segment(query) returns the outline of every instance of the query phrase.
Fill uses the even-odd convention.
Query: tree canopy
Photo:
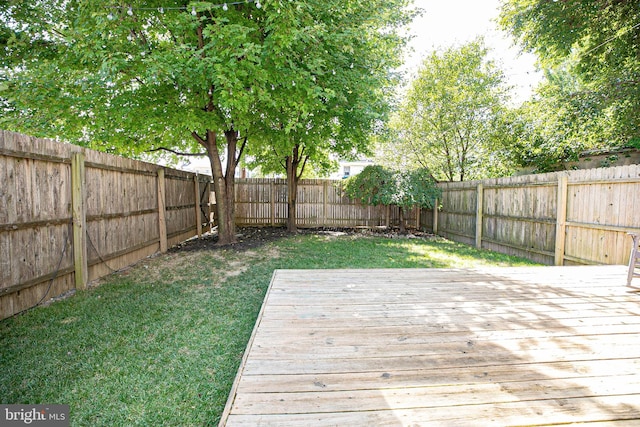
[[[530,106],[559,124],[558,133],[567,135],[571,141],[581,141],[574,149],[611,146],[637,145],[640,140],[640,84],[640,9],[637,2],[601,0],[557,1],[505,0],[502,4],[500,21],[502,28],[510,32],[518,43],[526,50],[535,53],[551,78],[545,83],[538,95],[539,101]],[[566,150],[559,146],[558,152]],[[572,119],[574,126],[568,126]],[[570,148],[568,143],[563,148]]]
[[[507,164],[502,155],[505,124],[505,108],[508,98],[508,92],[502,71],[492,62],[487,59],[487,50],[481,38],[460,47],[452,47],[440,52],[434,52],[425,58],[416,76],[410,83],[406,96],[397,113],[390,122],[390,131],[383,143],[382,159],[390,164],[403,165],[409,169],[419,167],[429,169],[437,179],[450,181],[473,179],[505,173]]]
[[[397,57],[390,53],[402,40],[395,31],[411,17],[406,0],[376,0],[365,3],[353,0],[301,1],[268,0],[224,3],[172,1],[123,2],[58,0],[0,4],[1,23],[0,36],[5,51],[0,88],[6,107],[4,123],[8,128],[42,136],[61,137],[104,151],[133,154],[160,147],[192,151],[205,148],[210,159],[214,177],[221,241],[229,242],[234,240],[233,181],[236,164],[246,151],[260,152],[270,144],[278,147],[286,139],[292,148],[309,134],[309,145],[333,139],[332,149],[361,140],[368,126],[352,126],[355,120],[369,123],[381,113],[376,104],[366,104],[386,88],[378,86],[388,80],[390,71],[397,65]]]

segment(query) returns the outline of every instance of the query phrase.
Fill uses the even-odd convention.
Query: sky
[[[426,55],[434,50],[460,45],[472,40],[481,35],[484,36],[486,45],[492,50],[491,57],[501,66],[510,84],[514,86],[514,98],[516,102],[526,100],[542,75],[535,70],[535,55],[521,53],[518,47],[513,46],[513,42],[508,34],[498,29],[496,22],[499,12],[500,0],[414,0],[414,6],[423,10],[423,15],[416,18],[410,28],[410,34],[415,36],[410,45],[412,52],[407,52],[405,67],[409,73],[415,72]]]

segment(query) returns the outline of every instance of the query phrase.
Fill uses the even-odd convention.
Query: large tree
[[[9,74],[9,86],[15,111],[11,116],[16,128],[42,134],[71,138],[95,148],[127,154],[145,151],[151,148],[184,146],[193,150],[196,144],[205,149],[210,159],[216,196],[219,242],[225,244],[235,241],[234,206],[234,172],[256,117],[255,113],[265,95],[269,70],[265,63],[271,55],[282,54],[267,36],[267,25],[274,34],[289,31],[272,18],[276,14],[257,7],[258,3],[249,2],[222,8],[207,2],[134,2],[128,5],[98,0],[90,2],[60,2],[57,9],[42,2],[39,8],[55,10],[60,20],[28,18],[25,5],[10,6],[2,12],[11,17],[8,27],[18,36],[8,39],[8,48],[22,54],[26,45],[32,52],[16,62]],[[28,19],[35,21],[33,26],[27,25]]]
[[[563,68],[545,71],[545,78],[538,87],[533,98],[520,106],[513,114],[513,143],[509,150],[512,154],[512,158],[521,165],[537,173],[566,169],[568,162],[578,161],[580,154],[589,149],[607,149],[611,143],[619,138],[615,117],[602,111],[597,97],[593,97],[591,92],[580,90],[581,85],[578,78]]]
[[[326,172],[331,165],[330,154],[348,157],[361,153],[369,154],[369,137],[376,125],[383,122],[398,76],[392,71],[401,65],[402,48],[406,40],[396,31],[411,20],[414,12],[409,9],[406,0],[389,0],[372,2],[339,2],[338,13],[326,14],[326,5],[314,1],[297,13],[296,21],[303,24],[300,31],[287,40],[288,49],[301,53],[283,65],[279,73],[282,78],[279,88],[275,90],[273,107],[263,112],[263,134],[267,143],[251,147],[250,154],[263,172],[286,172],[288,188],[288,230],[296,231],[296,208],[297,184],[308,165],[320,172]],[[312,58],[307,51],[312,44],[314,51]]]
[[[504,158],[505,108],[508,98],[508,92],[502,71],[487,58],[487,50],[481,38],[461,46],[449,48],[441,52],[434,52],[425,58],[415,77],[410,83],[407,93],[398,112],[392,119],[389,133],[383,145],[383,157],[389,163],[410,168],[421,167],[429,169],[437,179],[449,181],[475,179],[508,172],[507,162]]]
[[[553,119],[559,123],[558,134],[570,130],[569,137],[576,141],[581,140],[587,148],[605,145],[617,146],[638,143],[640,132],[640,9],[635,1],[601,0],[553,1],[503,0],[500,19],[501,26],[512,34],[517,42],[526,50],[535,53],[539,58],[541,67],[548,70],[552,77],[541,90],[540,97],[551,96],[550,104],[557,104],[557,117]],[[571,75],[571,83],[558,85],[558,75]],[[573,127],[567,129],[567,111],[575,118]],[[548,105],[540,105],[540,111],[549,116]],[[585,125],[591,130],[585,132]]]
[[[248,144],[268,143],[264,126],[281,112],[288,115],[280,131],[285,132],[299,117],[312,118],[305,109],[306,99],[324,99],[346,97],[353,89],[346,85],[324,86],[325,76],[344,76],[362,51],[353,47],[388,28],[367,23],[383,15],[392,16],[392,5],[401,6],[404,2],[374,1],[363,7],[359,1],[254,1],[224,3],[173,1],[116,2],[105,0],[87,2],[58,0],[0,5],[0,15],[4,17],[1,35],[5,50],[3,79],[8,81],[5,100],[9,101],[8,124],[11,128],[41,135],[68,138],[92,147],[119,153],[133,154],[161,147],[191,151],[204,148],[210,158],[216,196],[220,243],[235,241],[234,178],[236,167]],[[306,90],[289,97],[280,96],[296,85]],[[365,67],[389,69],[387,64],[365,63]]]

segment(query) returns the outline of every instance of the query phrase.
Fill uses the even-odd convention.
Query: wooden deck
[[[276,270],[219,426],[423,426],[427,425],[484,426],[578,424],[640,426],[640,294],[625,286],[627,270],[623,266],[466,269],[356,270]]]

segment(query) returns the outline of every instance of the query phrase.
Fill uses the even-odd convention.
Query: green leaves
[[[277,8],[277,14],[267,14],[266,23],[269,36],[264,40],[272,53],[263,59],[262,65],[268,73],[264,94],[268,99],[262,106],[259,135],[261,143],[249,147],[255,165],[259,165],[264,173],[283,172],[283,160],[297,146],[303,148],[309,163],[323,172],[324,167],[332,163],[327,160],[330,153],[347,156],[368,151],[369,136],[386,113],[392,89],[396,82],[389,72],[399,63],[403,38],[390,36],[410,12],[406,10],[406,0],[395,0],[366,5],[356,1],[329,1],[324,2],[309,1],[266,3],[264,9]]]
[[[285,157],[295,145],[301,146],[320,169],[330,164],[329,153],[336,152],[346,156],[368,151],[368,137],[388,110],[389,95],[396,82],[390,71],[399,65],[404,41],[395,30],[409,20],[408,0],[377,0],[365,4],[357,0],[301,1],[268,1],[259,9],[254,2],[229,5],[226,11],[215,2],[138,1],[122,4],[106,0],[84,2],[59,0],[52,2],[35,1],[30,4],[0,5],[0,13],[7,17],[0,33],[0,41],[12,40],[0,78],[12,86],[12,101],[3,101],[11,129],[39,135],[69,139],[77,143],[123,153],[142,155],[150,148],[162,146],[201,151],[191,136],[194,131],[203,136],[208,129],[220,134],[234,128],[249,138],[247,151],[266,165],[275,164],[267,156]],[[225,138],[217,138],[221,149]]]
[[[496,163],[502,163],[503,159],[495,154],[502,150],[504,115],[508,98],[503,73],[492,63],[487,60],[487,49],[480,39],[457,48],[450,48],[439,53],[435,51],[425,59],[416,78],[412,81],[399,111],[392,119],[390,136],[383,146],[384,155],[389,163],[394,163],[410,169],[420,167],[429,169],[437,178],[451,181],[482,178],[496,173],[504,173],[506,168],[495,168]]]
[[[378,165],[364,167],[362,172],[350,178],[345,182],[344,191],[347,196],[364,204],[377,205],[395,205],[405,209],[417,206],[424,208],[434,208],[435,200],[441,194],[429,170],[423,168],[414,170],[394,171]]]
[[[540,99],[532,102],[532,106],[545,116],[548,123],[556,123],[555,129],[548,124],[542,128],[540,137],[559,152],[567,149],[575,154],[582,148],[595,148],[623,146],[640,136],[640,69],[638,51],[640,44],[640,9],[636,2],[597,0],[591,1],[548,1],[508,0],[503,3],[499,23],[527,50],[537,54],[541,64],[548,72],[549,79],[539,89]],[[558,74],[570,75],[573,80],[570,85],[555,79]],[[566,136],[564,140],[554,144],[549,138],[553,133]],[[562,157],[556,157],[556,161],[562,161]]]
[[[393,195],[395,191],[395,180],[393,172],[379,165],[367,166],[358,174],[346,180],[344,188],[345,194],[352,199],[361,201],[363,204],[367,204],[375,206],[380,205],[391,205],[393,202]]]

